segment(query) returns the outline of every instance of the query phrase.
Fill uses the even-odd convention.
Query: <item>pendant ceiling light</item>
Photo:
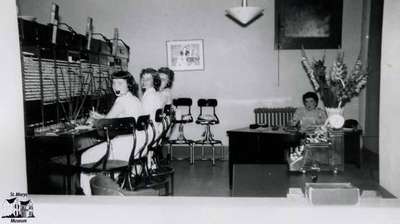
[[[240,7],[234,7],[226,10],[227,14],[232,17],[236,20],[240,22],[241,24],[245,25],[247,24],[258,16],[262,13],[264,9],[262,9],[259,7],[248,7],[247,4],[247,0],[242,0],[242,6]]]

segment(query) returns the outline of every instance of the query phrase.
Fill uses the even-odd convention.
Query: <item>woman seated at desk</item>
[[[295,113],[292,121],[292,125],[295,126],[300,125],[300,130],[304,132],[313,131],[318,127],[323,125],[325,122],[327,118],[327,116],[325,111],[317,107],[318,103],[318,97],[316,93],[312,92],[308,92],[303,95],[303,101],[304,107],[300,108],[297,109]]]
[[[138,86],[133,77],[128,71],[120,71],[112,74],[112,88],[114,93],[117,97],[110,111],[105,115],[92,111],[90,115],[91,119],[95,122],[99,119],[108,118],[114,118],[133,117],[137,120],[139,116],[144,115],[144,110],[141,103],[137,97]],[[121,135],[112,139],[112,148],[117,149],[110,153],[110,158],[113,159],[123,160],[127,161],[130,155],[133,143],[133,139],[131,135]],[[82,154],[81,160],[82,164],[94,162],[98,161],[106,153],[107,147],[105,142],[87,150],[87,151]],[[89,180],[95,175],[81,174],[81,187],[86,195],[90,195],[90,187]],[[146,138],[142,134],[138,132],[137,137],[138,140]]]

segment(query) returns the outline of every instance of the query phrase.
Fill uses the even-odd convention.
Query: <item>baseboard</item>
[[[380,185],[378,186],[378,190],[383,198],[397,198],[397,197],[388,191],[383,187]]]
[[[209,145],[205,145],[203,146],[204,150],[204,156],[202,156],[202,146],[200,145],[196,145],[194,149],[195,156],[195,160],[200,160],[205,159],[207,160],[212,158],[212,152],[211,148],[213,148]],[[189,157],[189,146],[185,145],[173,145],[173,157],[180,160],[181,159],[188,159]],[[228,161],[229,159],[229,148],[230,147],[222,145],[224,146],[215,146],[215,158],[220,160],[224,160]],[[163,149],[164,155],[166,155],[168,147],[168,145],[165,145]],[[222,149],[223,156],[221,155],[221,151]]]

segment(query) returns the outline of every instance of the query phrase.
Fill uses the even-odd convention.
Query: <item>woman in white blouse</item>
[[[167,67],[163,67],[158,70],[161,82],[159,90],[163,104],[163,106],[167,105],[168,104],[172,105],[172,95],[171,90],[174,80],[174,72],[170,69]]]
[[[117,97],[110,111],[106,114],[101,114],[94,111],[90,112],[90,116],[94,121],[95,124],[98,119],[107,118],[114,118],[133,117],[137,120],[139,116],[144,115],[145,113],[141,103],[137,97],[138,86],[133,77],[128,71],[120,71],[112,74],[112,88],[114,93]],[[112,139],[111,144],[113,149],[110,154],[110,159],[124,160],[128,162],[133,143],[132,135],[121,135]],[[96,162],[104,155],[107,149],[107,144],[104,142],[89,149],[82,154],[81,161],[82,164]],[[95,175],[89,174],[81,174],[81,187],[86,195],[91,194],[89,180]],[[144,140],[144,135],[138,132],[137,131],[136,135],[139,143],[141,139]],[[141,144],[137,143],[137,149]]]
[[[161,82],[158,72],[154,69],[150,68],[145,68],[147,69],[143,69],[140,75],[140,80],[142,92],[142,98],[141,100],[145,113],[150,115],[150,118],[153,122],[156,130],[156,134],[155,139],[161,134],[162,130],[162,124],[155,122],[155,114],[158,109],[163,108],[163,104],[160,92],[158,92]],[[148,156],[148,160],[149,168],[154,167],[152,159],[153,153],[149,150]],[[150,140],[152,137],[150,135]]]
[[[161,81],[158,73],[155,69],[149,68],[145,68],[147,69],[143,69],[140,75],[140,80],[142,92],[142,96],[141,100],[145,113],[150,115],[150,118],[154,121],[155,114],[156,110],[163,107],[162,99],[160,94],[158,91],[160,87]]]
[[[316,107],[318,106],[318,96],[316,93],[312,92],[308,92],[303,95],[303,101],[304,107],[300,108],[297,109],[293,117],[292,124],[293,126],[300,125],[301,131],[306,132],[310,132],[314,131],[317,127],[324,125],[325,122],[327,118],[325,111],[320,108]]]

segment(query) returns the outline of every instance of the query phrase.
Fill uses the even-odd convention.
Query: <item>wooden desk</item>
[[[297,132],[286,132],[281,128],[277,130],[272,130],[272,128],[259,128],[255,129],[243,128],[232,130],[227,131],[229,139],[229,181],[230,189],[232,189],[232,182],[233,164],[252,164],[257,163],[284,164],[286,163],[285,150],[292,146],[300,144],[301,134]]]
[[[82,153],[91,147],[102,142],[98,137],[96,129],[90,129],[88,130],[73,130],[55,133],[45,133],[41,135],[29,136],[26,137],[26,154],[27,166],[28,188],[28,193],[33,194],[53,194],[57,193],[70,194],[74,194],[73,183],[72,177],[70,175],[66,176],[67,180],[64,187],[65,189],[54,192],[51,189],[48,177],[53,171],[49,163],[52,158],[61,156],[65,156],[66,161],[63,161],[67,167],[70,167],[72,172],[74,167],[79,167],[81,162],[80,157]]]

